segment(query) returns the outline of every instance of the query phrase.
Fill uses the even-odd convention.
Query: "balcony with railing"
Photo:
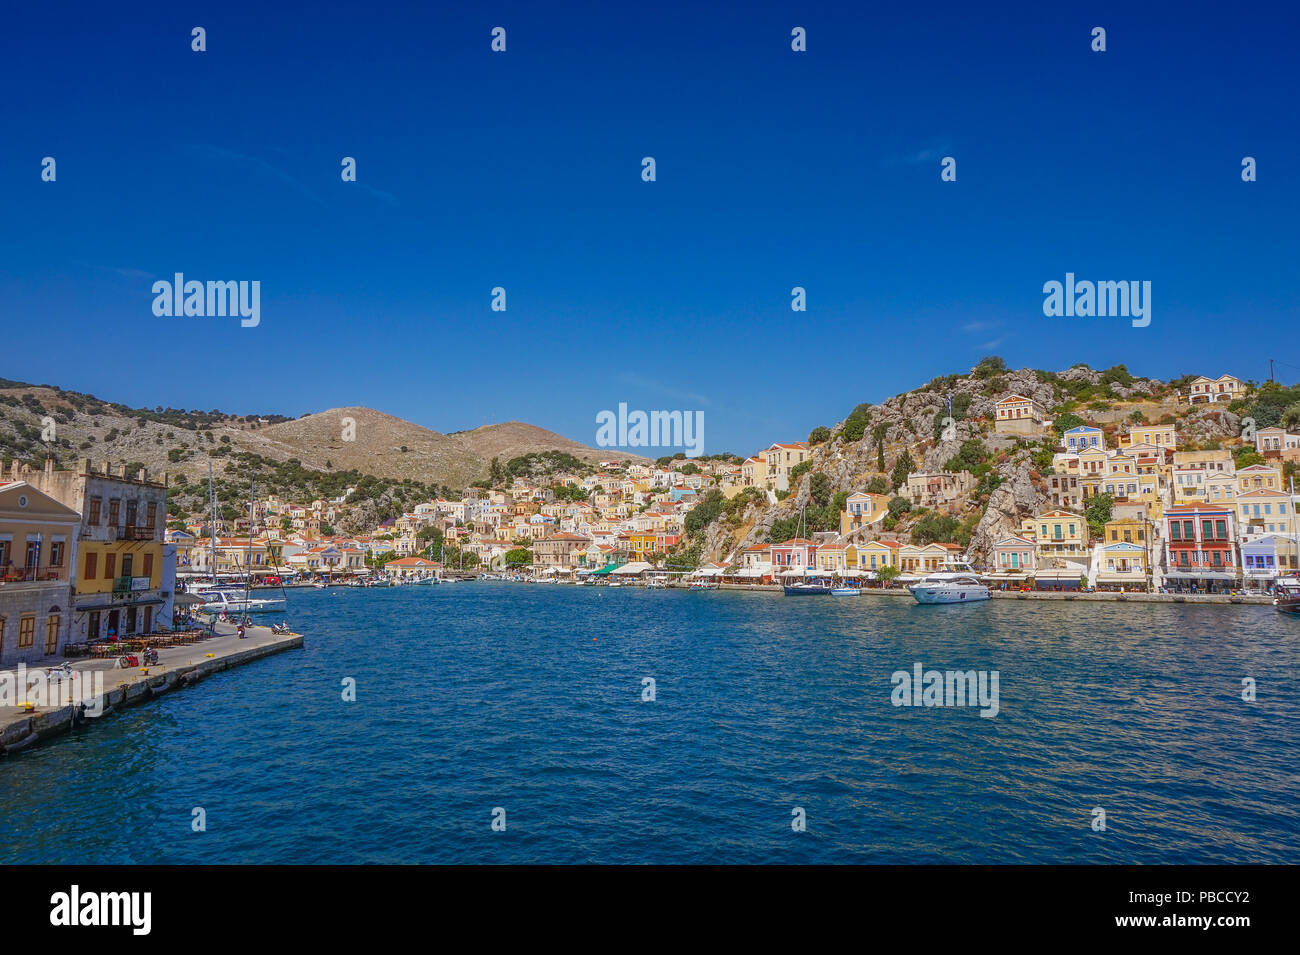
[[[67,582],[69,578],[67,566],[58,566],[46,565],[35,567],[14,567],[0,568],[0,586],[55,582]]]
[[[119,540],[134,541],[152,541],[156,539],[156,527],[151,525],[127,525],[122,530],[119,536]]]

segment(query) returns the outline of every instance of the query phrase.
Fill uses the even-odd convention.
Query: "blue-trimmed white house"
[[[1067,453],[1077,453],[1090,449],[1105,449],[1104,434],[1102,430],[1094,427],[1084,425],[1073,428],[1064,432],[1061,439],[1062,447]]]
[[[1271,533],[1242,541],[1241,550],[1244,583],[1250,588],[1268,589],[1277,577],[1294,573],[1297,568],[1297,551],[1294,539],[1286,535]]]

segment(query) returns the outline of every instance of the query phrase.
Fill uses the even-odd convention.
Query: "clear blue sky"
[[[706,452],[747,452],[840,419],[858,402],[879,400],[997,353],[1015,367],[1126,364],[1137,374],[1266,377],[1271,356],[1283,381],[1297,380],[1298,169],[1296,11],[1269,4],[1239,8],[1121,4],[726,4],[484,3],[314,4],[282,14],[263,2],[10,5],[0,46],[0,377],[53,383],[131,404],[294,414],[364,403],[444,432],[518,418],[593,444],[596,412],[608,408],[704,410]],[[155,318],[151,283],[178,271],[193,279],[261,281],[261,326],[246,330],[231,318]],[[1078,278],[1152,281],[1152,322],[1042,316],[1043,282]],[[940,157],[956,157],[958,182],[940,182]],[[358,159],[358,183],[340,181],[341,157]],[[489,51],[491,27],[507,28],[507,53]],[[207,53],[190,51],[190,27],[207,28]],[[807,28],[808,52],[790,51],[791,27]],[[1241,182],[1241,157],[1257,158],[1259,181]],[[489,310],[492,287],[507,288],[508,312]],[[808,312],[791,312],[790,289],[807,288]],[[657,158],[658,182],[641,181],[641,157]],[[1107,53],[1090,51],[1092,27],[1107,28]],[[41,157],[56,157],[57,182],[40,181]]]

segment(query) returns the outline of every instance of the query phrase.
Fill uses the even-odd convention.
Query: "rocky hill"
[[[844,420],[811,432],[812,462],[783,499],[773,503],[764,495],[748,492],[730,500],[706,499],[705,519],[695,522],[691,546],[700,560],[733,561],[750,545],[787,539],[802,526],[807,532],[836,531],[845,496],[867,489],[891,496],[890,516],[879,526],[856,536],[920,543],[939,541],[961,544],[978,564],[987,560],[993,543],[1049,504],[1047,485],[1052,455],[1059,447],[1059,430],[1085,422],[1104,429],[1109,447],[1134,423],[1175,423],[1181,449],[1232,447],[1248,452],[1240,438],[1240,417],[1250,414],[1259,428],[1300,416],[1300,387],[1252,386],[1245,399],[1226,405],[1189,407],[1181,395],[1191,375],[1169,382],[1132,376],[1124,365],[1098,371],[1081,364],[1060,372],[1007,368],[1000,358],[988,357],[965,375],[942,376],[917,389],[876,404],[861,404]],[[910,471],[967,470],[977,479],[974,489],[948,506],[930,510],[912,507],[896,493]],[[1034,399],[1056,426],[1032,438],[994,433],[995,402],[1013,392]]]
[[[392,481],[413,481],[457,490],[488,477],[492,458],[504,464],[512,457],[549,451],[564,452],[590,464],[611,457],[610,452],[589,448],[555,433],[517,421],[447,435],[365,407],[343,407],[295,418],[278,415],[237,415],[163,408],[137,409],[57,387],[0,379],[0,457],[21,459],[36,464],[52,453],[63,468],[83,457],[145,466],[155,473],[168,472],[197,480],[213,459],[219,473],[226,470],[221,460],[250,455],[275,463],[297,460],[305,469],[322,473],[352,471]],[[636,456],[618,453],[620,460]]]

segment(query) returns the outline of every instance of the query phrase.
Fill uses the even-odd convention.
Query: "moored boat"
[[[788,596],[815,595],[827,595],[833,593],[834,589],[828,584],[816,583],[799,583],[784,585],[784,593]]]
[[[839,597],[855,597],[861,595],[861,589],[857,587],[839,587],[831,590],[831,595]]]
[[[989,588],[981,581],[967,560],[954,558],[944,562],[941,570],[931,573],[918,582],[908,585],[908,589],[919,604],[941,604],[984,601],[992,598]]]
[[[1279,613],[1300,614],[1300,576],[1293,577],[1280,578],[1275,581],[1275,588],[1274,607]]]

